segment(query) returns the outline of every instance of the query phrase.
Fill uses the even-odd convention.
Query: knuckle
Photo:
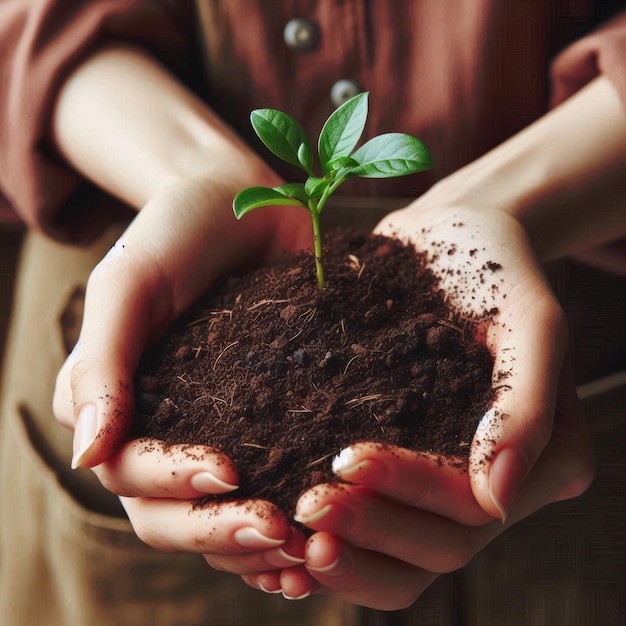
[[[215,555],[209,554],[203,554],[202,556],[206,562],[213,570],[221,572],[230,573],[236,573],[232,567],[228,567],[222,558]]]
[[[587,474],[582,474],[571,479],[570,483],[568,485],[564,490],[562,496],[565,499],[575,498],[584,494],[591,485],[594,477],[593,471]]]
[[[493,521],[493,517],[476,504],[472,503],[472,505],[461,510],[454,518],[458,523],[471,527],[476,527],[483,526]]]
[[[401,593],[395,597],[392,605],[388,606],[383,606],[381,610],[398,610],[407,609],[413,605],[417,601],[421,594],[422,590],[408,590],[407,592]]]
[[[143,523],[134,517],[131,516],[130,520],[134,531],[137,537],[144,543],[158,550],[157,544],[158,542],[154,541],[155,537],[149,528]]]
[[[101,467],[96,472],[99,481],[106,490],[120,497],[134,497],[136,494],[108,472],[103,470]]]
[[[89,366],[86,361],[81,359],[74,362],[71,366],[69,376],[70,382],[70,386],[72,390],[76,390],[81,384],[89,373]]]
[[[408,499],[409,506],[420,509],[423,504],[431,501],[433,494],[433,482],[431,477],[426,474],[419,480],[415,481],[414,491],[411,494]]]
[[[124,508],[134,532],[138,539],[147,545],[157,550],[167,552],[173,550],[165,544],[156,531],[155,527],[150,524],[152,517],[145,508],[145,505],[140,498],[124,497],[120,497],[120,501]]]
[[[468,527],[462,527],[456,542],[452,542],[447,545],[445,551],[440,554],[438,559],[433,564],[430,570],[438,574],[450,573],[456,571],[465,567],[479,551],[482,546],[476,533],[472,532],[472,529]]]
[[[166,552],[172,552],[173,548],[165,543],[162,538],[155,531],[151,526],[140,519],[134,519],[130,518],[131,524],[135,533],[140,540],[147,545],[159,551]]]
[[[421,594],[413,592],[409,594],[399,594],[375,603],[375,606],[371,607],[377,610],[384,611],[396,611],[406,609],[410,607],[416,602],[420,595]]]
[[[595,468],[594,459],[590,449],[585,452],[581,452],[576,459],[571,459],[564,469],[566,478],[565,477],[564,485],[559,495],[563,499],[568,499],[577,497],[583,494],[591,485],[595,477]]]
[[[115,293],[119,300],[123,294],[131,297],[136,295],[136,284],[147,285],[154,283],[157,271],[154,266],[118,242],[93,269],[88,278],[85,292],[86,296],[86,303],[105,294]]]
[[[377,532],[371,534],[368,538],[367,544],[370,551],[383,554],[395,554],[399,551],[394,544],[397,542],[393,541],[394,532],[387,534],[383,532]]]
[[[122,274],[121,273],[120,263],[112,262],[109,252],[94,268],[88,278],[86,288],[86,294],[96,291],[107,284],[117,276]]]
[[[105,489],[110,492],[122,496],[128,495],[124,493],[120,493],[119,486],[115,480],[113,480],[108,472],[98,471],[97,475],[100,482]]]
[[[396,586],[394,590],[384,596],[381,600],[377,602],[374,608],[385,611],[392,611],[406,609],[410,608],[419,598],[424,591],[438,576],[437,574],[431,574],[426,581],[422,575],[416,571],[413,575],[408,574],[402,584]]]
[[[455,552],[450,551],[445,554],[439,556],[441,557],[429,568],[434,572],[438,574],[446,574],[454,572],[466,566],[469,562],[471,558],[466,558],[462,555]]]
[[[87,294],[101,290],[114,288],[117,293],[121,288],[131,292],[137,283],[162,284],[165,280],[165,274],[157,258],[149,248],[134,242],[132,246],[126,245],[120,239],[94,268],[88,278],[86,290]]]

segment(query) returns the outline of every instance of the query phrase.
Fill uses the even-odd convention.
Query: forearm
[[[104,48],[85,60],[64,83],[54,109],[51,132],[54,145],[71,166],[98,185],[136,208],[142,207],[159,189],[181,180],[199,178],[213,179],[222,184],[226,181],[233,187],[233,196],[242,186],[252,184],[272,184],[277,178],[205,105],[147,54],[138,49],[117,46]]]
[[[617,93],[607,79],[598,78],[574,96],[532,125],[471,164],[449,177],[432,190],[442,202],[481,209],[505,211],[515,216],[527,229],[540,259],[544,261],[575,253],[592,246],[626,236],[626,115]]]

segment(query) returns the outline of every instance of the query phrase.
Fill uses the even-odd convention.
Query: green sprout
[[[282,160],[303,170],[309,176],[304,183],[290,183],[272,188],[256,186],[243,189],[233,200],[234,215],[239,219],[248,212],[258,207],[284,205],[304,207],[311,215],[313,227],[315,261],[319,288],[323,289],[325,280],[322,259],[322,240],[320,228],[320,215],[329,198],[344,181],[351,177],[374,178],[390,178],[416,173],[432,167],[432,160],[428,150],[422,142],[412,136],[401,133],[386,133],[371,139],[355,150],[363,132],[368,112],[368,93],[362,93],[347,101],[333,112],[324,125],[318,138],[318,148],[321,176],[316,176],[313,170],[313,152],[310,141],[301,125],[289,115],[273,109],[261,109],[252,111],[250,119],[255,132],[270,151]]]

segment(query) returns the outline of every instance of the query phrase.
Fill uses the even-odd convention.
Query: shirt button
[[[363,91],[359,84],[354,81],[345,79],[340,79],[331,87],[330,98],[332,103],[335,107],[339,107],[351,98],[357,95]]]
[[[316,48],[320,39],[320,32],[318,26],[314,23],[308,20],[300,18],[294,18],[287,23],[284,29],[284,40],[286,45],[291,49],[298,52],[310,52]]]

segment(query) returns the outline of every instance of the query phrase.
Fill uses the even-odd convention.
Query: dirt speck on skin
[[[172,326],[165,339],[146,354],[136,381],[137,410],[132,438],[155,437],[169,444],[202,444],[220,449],[233,460],[240,474],[240,490],[221,499],[261,498],[269,500],[291,516],[299,493],[317,484],[337,481],[330,469],[333,458],[343,447],[362,440],[394,445],[455,459],[460,467],[466,466],[469,447],[478,422],[494,399],[492,384],[493,359],[478,329],[485,319],[470,319],[451,309],[423,254],[396,239],[372,235],[364,236],[338,231],[328,236],[325,263],[327,286],[322,292],[317,287],[313,257],[306,253],[285,256],[271,266],[227,279]]]

